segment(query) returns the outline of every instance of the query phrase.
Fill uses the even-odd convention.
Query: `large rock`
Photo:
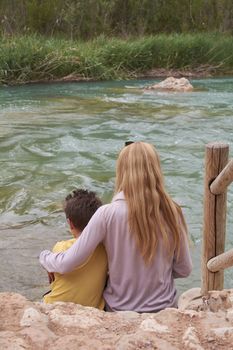
[[[168,78],[161,82],[150,86],[145,89],[148,90],[160,90],[171,91],[184,92],[188,92],[193,91],[193,86],[190,84],[189,80],[183,77],[181,78],[168,77]]]
[[[201,296],[201,288],[192,288],[182,294],[179,299],[178,304],[178,308],[181,310],[188,310],[205,311],[209,311],[216,312],[220,310],[232,309],[233,305],[233,295],[232,290],[212,291],[208,292],[207,296]]]
[[[218,307],[201,311],[192,310],[188,308],[188,300],[194,296],[193,291],[180,299],[180,306],[184,305],[182,310],[168,308],[156,314],[139,314],[135,312],[123,312],[109,313],[71,303],[65,303],[45,304],[37,302],[31,302],[19,294],[9,293],[0,293],[0,350],[40,350],[44,349],[55,350],[59,349],[68,350],[74,350],[78,349],[89,350],[99,349],[104,350],[133,350],[142,349],[181,350],[225,349],[233,349],[233,309],[231,303],[233,292],[229,290],[227,293],[221,292],[209,293],[217,303]]]

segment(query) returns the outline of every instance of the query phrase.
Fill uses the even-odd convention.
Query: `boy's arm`
[[[64,252],[57,253],[53,253],[47,250],[41,252],[40,257],[40,263],[47,271],[52,272],[57,272],[61,274],[72,271],[76,267],[82,264],[87,258],[95,249],[99,243],[103,241],[106,231],[106,224],[104,212],[106,206],[102,206],[97,210],[84,230],[79,238],[69,249]]]
[[[49,272],[47,271],[49,283],[50,284],[55,280],[55,276],[53,272]]]

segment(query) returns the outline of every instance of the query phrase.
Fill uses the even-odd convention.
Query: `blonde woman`
[[[49,251],[43,251],[40,256],[40,263],[49,272],[58,272],[62,274],[70,271],[83,262],[95,249],[99,243],[103,242],[107,253],[109,270],[109,277],[104,293],[107,311],[130,310],[141,312],[156,312],[167,307],[176,307],[177,293],[174,284],[174,278],[181,277],[186,277],[190,274],[192,266],[188,243],[186,225],[180,208],[171,198],[165,190],[159,157],[155,149],[152,145],[142,142],[136,142],[128,145],[121,150],[117,161],[115,195],[111,203],[100,207],[94,215],[76,242],[66,252],[54,254]]]

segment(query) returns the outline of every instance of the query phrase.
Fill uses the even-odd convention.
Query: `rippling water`
[[[107,202],[111,200],[114,184],[115,161],[118,153],[126,140],[143,140],[154,144],[159,151],[169,193],[181,204],[184,210],[193,244],[192,250],[194,270],[190,278],[177,282],[180,291],[196,286],[200,286],[200,242],[202,233],[203,199],[203,169],[205,144],[215,141],[224,141],[230,144],[230,154],[233,154],[233,78],[221,79],[192,80],[196,90],[187,94],[159,92],[145,92],[141,89],[155,81],[133,81],[128,82],[55,84],[0,88],[0,233],[0,291],[14,291],[22,293],[32,300],[38,300],[47,289],[47,280],[44,272],[39,266],[37,256],[42,249],[49,248],[58,240],[69,236],[61,208],[61,203],[67,193],[75,187],[84,187],[94,190]],[[233,229],[232,210],[233,200],[230,188],[228,196],[227,248],[232,247],[233,241],[232,235]],[[233,269],[228,269],[225,275],[225,287],[232,287]]]

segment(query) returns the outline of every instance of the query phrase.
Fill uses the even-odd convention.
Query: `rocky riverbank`
[[[70,303],[59,303],[48,305],[37,302],[31,302],[21,295],[13,293],[0,293],[0,350],[47,349],[51,350],[55,349],[72,350],[80,349],[87,350],[94,349],[111,350],[160,349],[164,350],[193,349],[199,350],[208,349],[233,349],[233,290],[221,292],[212,292],[207,300],[203,300],[197,297],[191,303],[189,294],[181,299],[180,309],[166,309],[156,314],[140,314],[133,312],[127,312],[107,313],[93,308],[89,308]]]

